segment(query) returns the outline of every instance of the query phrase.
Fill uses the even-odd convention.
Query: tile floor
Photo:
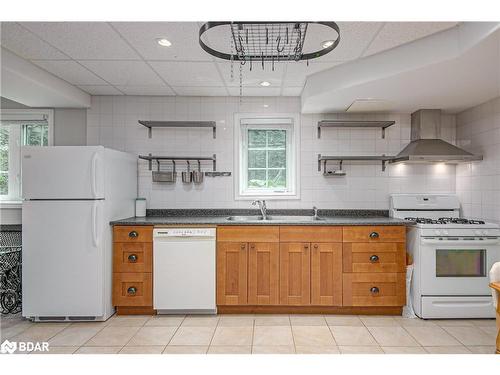
[[[14,341],[49,341],[51,353],[68,353],[182,354],[339,354],[383,353],[392,354],[448,354],[495,353],[496,320],[442,320],[426,321],[418,319],[405,319],[401,317],[328,315],[249,315],[183,316],[114,316],[106,322],[72,323],[32,323],[19,317],[1,317],[0,343],[7,339]]]

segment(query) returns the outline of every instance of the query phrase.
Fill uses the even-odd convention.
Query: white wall
[[[459,194],[465,216],[476,217],[492,221],[500,222],[500,96],[487,102],[467,110],[457,115],[457,139],[460,146],[474,153],[483,154],[484,160],[480,162],[462,164],[457,167],[457,193]]]
[[[387,209],[389,193],[455,192],[455,166],[445,165],[391,165],[382,173],[380,163],[356,164],[345,163],[346,177],[325,178],[317,170],[317,154],[346,155],[396,154],[410,141],[410,114],[339,115],[301,115],[301,200],[272,201],[267,206],[271,208],[311,208],[314,204],[321,208],[368,208]],[[87,144],[92,145],[100,144],[136,154],[191,155],[195,156],[217,154],[217,170],[222,171],[233,171],[233,121],[235,113],[300,113],[300,99],[296,97],[257,97],[240,99],[236,97],[171,97],[93,96],[91,108],[87,110]],[[248,208],[250,202],[234,200],[233,177],[205,178],[203,185],[183,185],[180,180],[174,185],[153,183],[146,162],[140,161],[139,195],[148,198],[148,208]],[[321,140],[316,138],[316,124],[320,119],[342,118],[393,119],[397,123],[386,131],[386,139],[381,139],[381,132],[377,129],[353,129],[349,130],[323,129]],[[146,128],[136,122],[141,120],[215,120],[217,124],[217,139],[212,139],[211,131],[206,129],[153,129],[153,138],[149,140]],[[443,116],[443,136],[450,141],[455,141],[455,116]]]

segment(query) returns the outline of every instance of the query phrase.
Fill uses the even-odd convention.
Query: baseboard
[[[119,315],[156,315],[156,310],[154,310],[152,306],[142,307],[126,307],[128,306],[123,307],[117,306],[116,309],[116,314]]]
[[[368,307],[344,307],[322,306],[283,306],[279,305],[265,306],[234,306],[230,305],[220,306],[220,305],[216,307],[219,314],[328,314],[351,315],[396,315],[401,316],[402,312],[402,307],[394,306],[386,306],[382,307],[378,306]]]

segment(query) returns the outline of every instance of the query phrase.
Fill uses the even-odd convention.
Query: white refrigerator
[[[53,147],[23,147],[22,152],[22,236],[23,240],[22,265],[22,316],[39,321],[50,320],[105,320],[113,314],[112,297],[112,229],[108,222],[116,219],[134,216],[134,202],[137,195],[137,156],[97,146],[57,146]]]

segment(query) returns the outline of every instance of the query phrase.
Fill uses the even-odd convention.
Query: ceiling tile
[[[23,22],[22,25],[36,34],[74,59],[104,60],[117,59],[124,59],[129,60],[140,59],[136,52],[105,22]]]
[[[324,56],[314,60],[315,62],[336,61],[347,61],[359,58],[364,50],[384,23],[378,22],[338,22],[340,33],[340,41],[338,46],[331,52]],[[308,52],[320,49],[323,41],[330,40],[337,34],[333,31],[323,26],[315,24],[309,24],[304,45],[304,51]]]
[[[50,60],[34,60],[33,62],[37,65],[60,78],[64,79],[70,83],[78,85],[104,85],[107,83],[101,79],[81,65],[74,61]]]
[[[228,94],[225,87],[173,87],[177,95],[188,96],[227,96]]]
[[[45,42],[29,31],[25,29],[16,23],[12,22],[1,22],[0,27],[1,45],[22,57],[26,59],[68,59],[69,57],[52,46]]]
[[[275,63],[274,72],[272,69],[272,63],[268,62],[264,62],[264,71],[260,62],[252,62],[252,69],[250,72],[250,63],[247,62],[246,64],[242,66],[242,75],[243,85],[252,86],[258,86],[263,81],[267,81],[271,83],[271,86],[281,86],[281,84],[283,77],[285,62],[279,63]],[[220,69],[224,80],[227,86],[231,86],[235,87],[239,86],[240,63],[234,62],[233,65],[233,80],[231,81],[231,62],[218,62],[219,69]]]
[[[155,73],[144,61],[129,61],[125,60],[121,61],[109,61],[80,61],[80,63],[99,76],[111,84],[115,85],[134,86],[145,86],[150,85],[157,86],[165,84]]]
[[[303,88],[303,86],[299,86],[301,87],[284,87],[282,91],[282,96],[300,96],[302,92]]]
[[[365,52],[364,56],[366,56],[380,52],[424,37],[452,27],[456,25],[456,22],[387,22]]]
[[[167,86],[117,86],[118,89],[127,95],[144,95],[165,96],[172,96],[176,94]]]
[[[78,87],[90,94],[93,95],[121,95],[123,94],[112,86],[108,85],[79,85]]]
[[[162,78],[171,86],[186,86],[190,87],[201,86],[222,86],[224,85],[214,63],[212,62],[172,62],[162,61],[160,62],[150,62],[151,65]]]
[[[178,60],[201,61],[212,61],[211,55],[207,54],[200,46],[198,40],[198,35],[199,29],[196,22],[116,22],[111,24],[142,56],[145,60]],[[173,44],[169,47],[161,47],[156,40],[160,38],[166,38]]]
[[[307,77],[308,76],[317,72],[328,69],[332,67],[340,64],[340,62],[327,62],[323,63],[317,62],[310,62],[308,66],[306,62],[303,61],[299,62],[290,62],[287,64],[285,77],[284,82],[285,86],[303,86]]]
[[[280,96],[281,89],[277,87],[243,87],[243,96]],[[228,87],[231,96],[239,96],[240,92],[239,87]]]

